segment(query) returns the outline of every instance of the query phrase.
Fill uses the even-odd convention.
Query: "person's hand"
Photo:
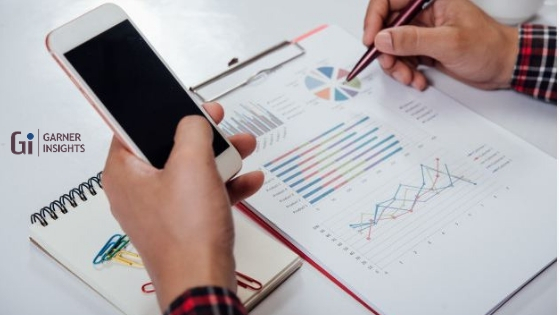
[[[111,205],[111,211],[138,251],[155,287],[160,306],[163,310],[177,297],[187,289],[199,286],[221,286],[236,292],[235,267],[233,252],[234,233],[231,210],[231,205],[251,195],[261,187],[264,177],[260,171],[249,173],[236,178],[224,185],[216,168],[212,146],[212,131],[209,123],[203,117],[192,116],[182,119],[177,128],[172,151],[164,169],[157,169],[130,153],[117,139],[113,139],[102,178],[102,182]],[[233,136],[230,140],[244,158],[254,150],[256,143],[254,137],[244,134]],[[223,109],[217,104],[206,104],[205,108],[215,121],[219,122],[223,117]]]
[[[370,0],[365,20],[363,42],[367,47],[373,43],[383,54],[379,58],[379,63],[384,71],[398,81],[406,85],[410,85],[419,90],[427,88],[427,79],[417,68],[420,63],[434,67],[451,76],[472,86],[484,89],[508,88],[511,80],[518,50],[518,32],[516,28],[499,24],[468,0],[436,0],[414,20],[413,24],[384,30],[382,26],[411,0]]]

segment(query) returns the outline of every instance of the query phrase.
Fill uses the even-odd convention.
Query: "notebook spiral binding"
[[[86,189],[92,197],[97,194],[96,187],[103,189],[101,179],[102,172],[99,172],[97,175],[90,178],[76,187],[71,189],[67,194],[63,194],[58,200],[55,200],[48,205],[42,208],[37,212],[32,214],[30,217],[32,225],[38,222],[43,226],[48,226],[47,216],[54,220],[58,219],[57,209],[61,214],[65,214],[68,212],[67,203],[73,208],[77,208],[78,204],[75,199],[79,197],[83,201],[87,201]]]

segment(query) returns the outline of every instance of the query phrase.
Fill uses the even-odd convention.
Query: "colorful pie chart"
[[[325,100],[339,102],[348,100],[358,95],[361,87],[361,82],[356,78],[349,82],[344,82],[349,72],[344,69],[327,66],[324,67],[320,67],[311,71],[305,78],[305,84],[308,90],[313,93],[318,97]]]

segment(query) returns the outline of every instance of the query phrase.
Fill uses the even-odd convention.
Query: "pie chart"
[[[348,100],[358,95],[361,87],[361,82],[356,78],[349,82],[344,82],[349,72],[344,69],[329,66],[325,66],[312,70],[305,78],[305,84],[308,90],[313,93],[318,97],[325,100],[339,102]]]

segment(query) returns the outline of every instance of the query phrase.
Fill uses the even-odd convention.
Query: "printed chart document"
[[[421,92],[398,84],[373,65],[352,82],[343,83],[348,71],[365,50],[359,41],[335,26],[329,26],[298,42],[306,51],[305,55],[219,99],[225,109],[225,118],[220,126],[226,133],[251,132],[258,138],[258,149],[244,164],[245,170],[261,169],[266,175],[264,187],[246,202],[247,206],[377,312],[392,315],[442,314],[488,314],[539,272],[556,260],[556,160],[498,126],[481,117],[434,88]]]

